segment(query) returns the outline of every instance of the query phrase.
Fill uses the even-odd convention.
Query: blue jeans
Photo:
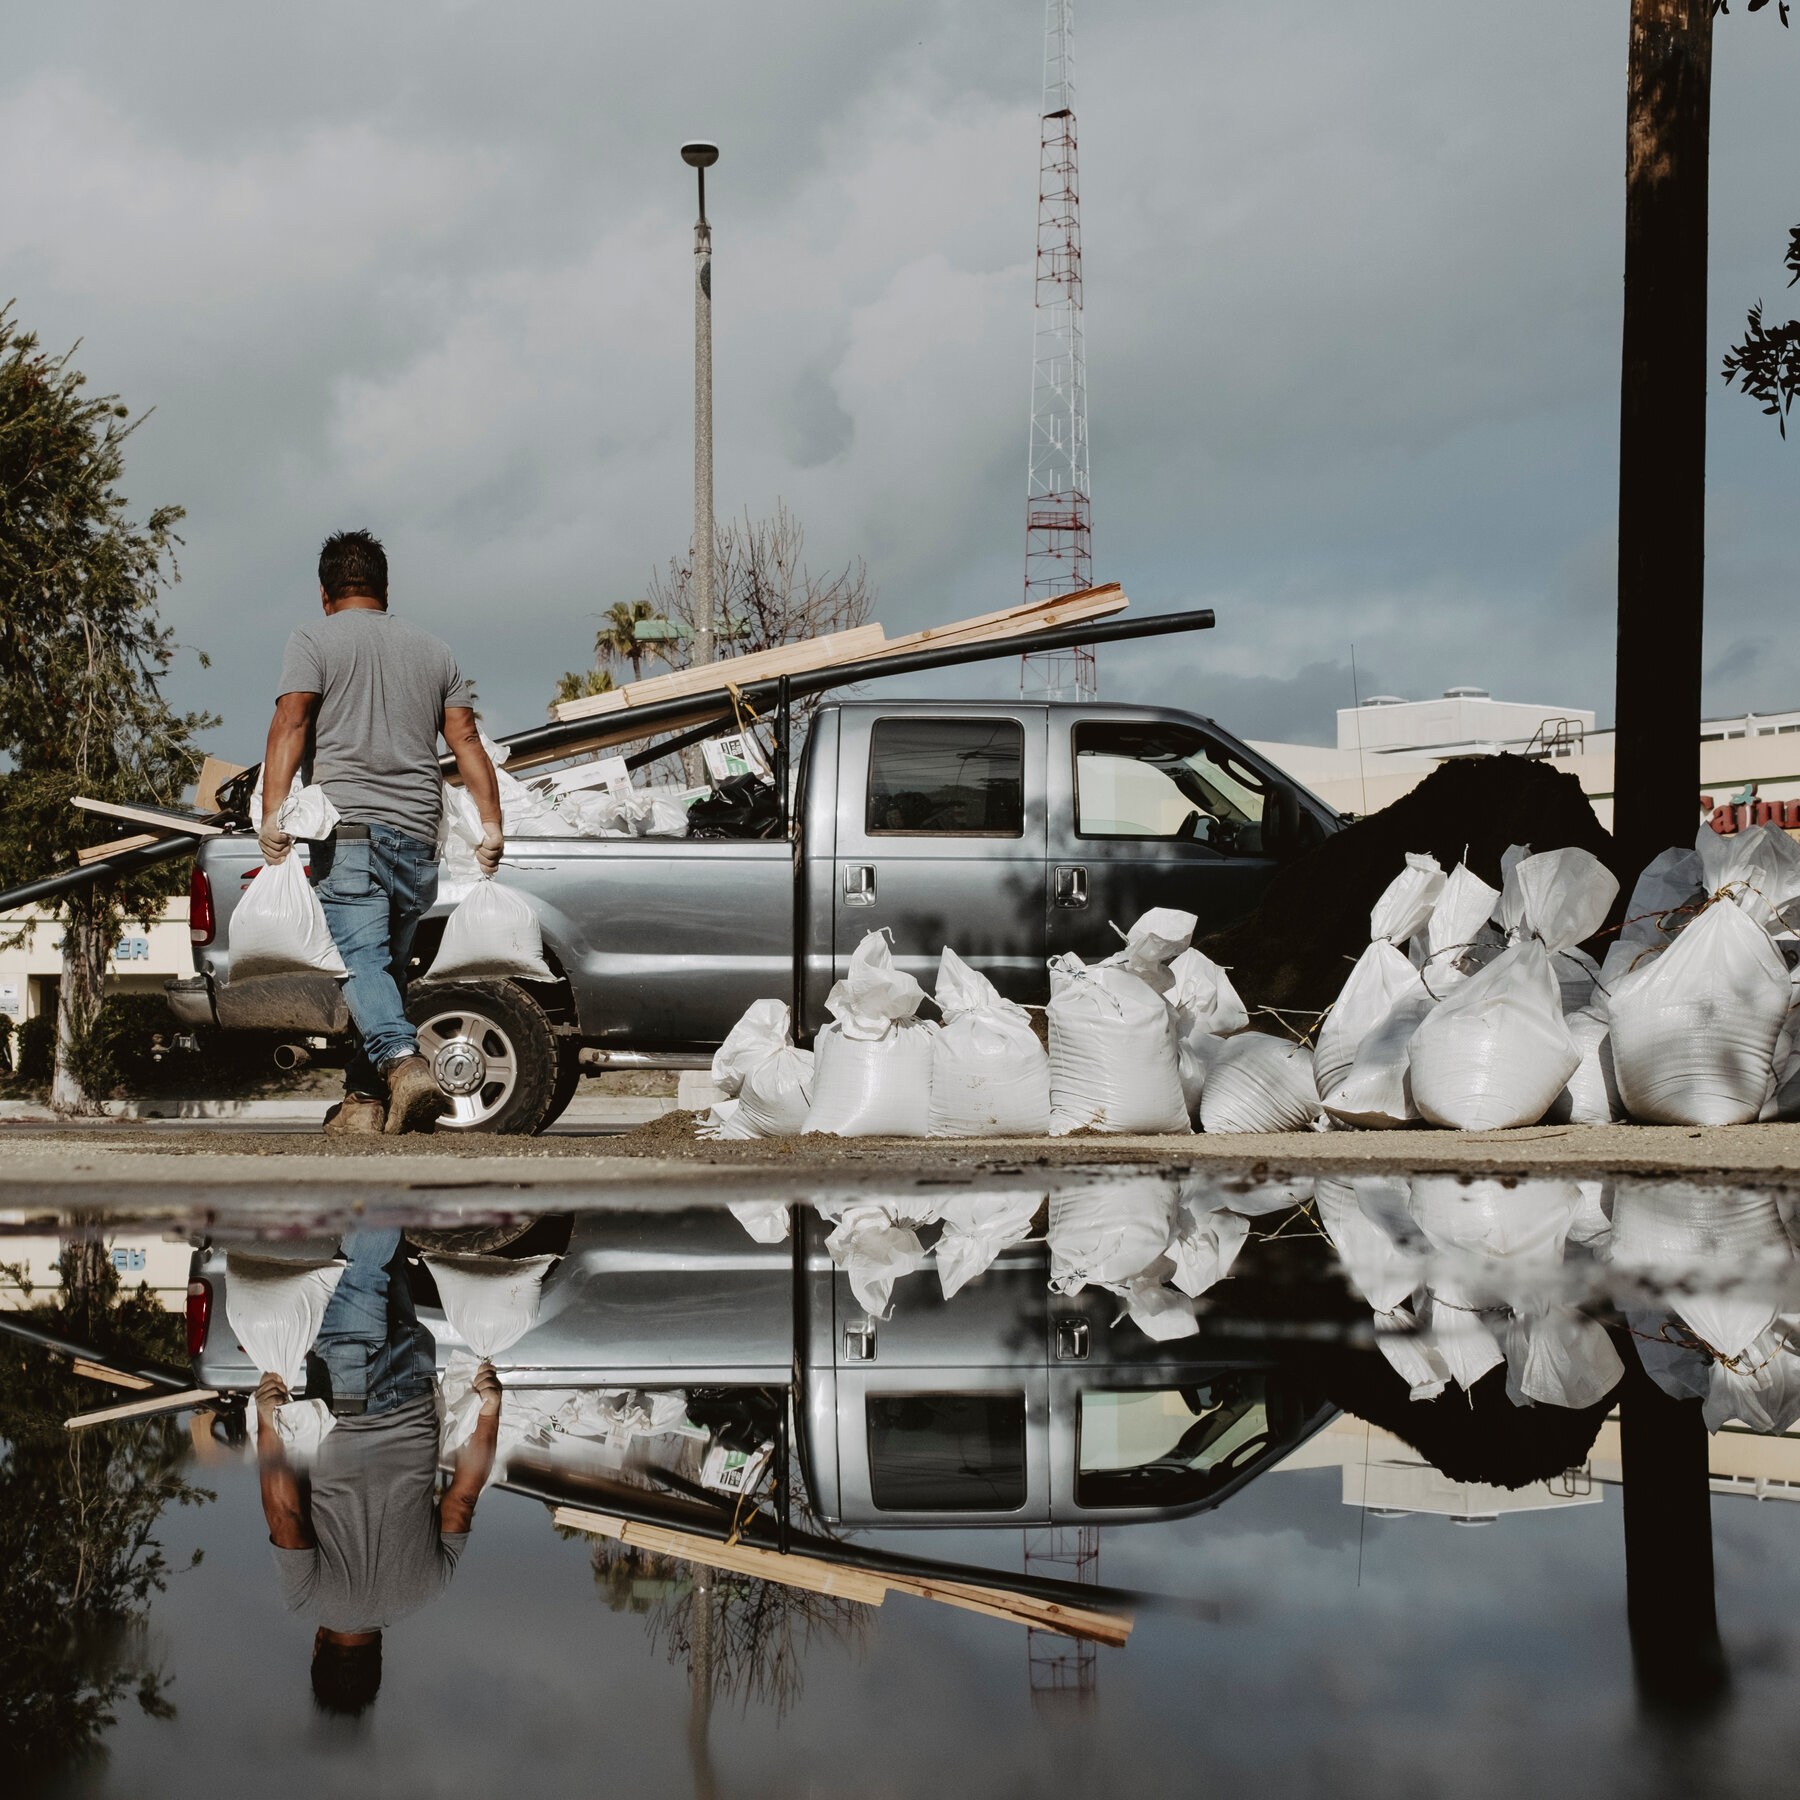
[[[346,1073],[346,1092],[386,1098],[382,1074],[393,1063],[418,1053],[418,1039],[403,1010],[407,967],[417,926],[436,898],[438,875],[436,847],[378,821],[369,825],[369,839],[335,837],[313,846],[313,866],[317,890],[334,944],[350,972],[343,991],[359,1039]]]
[[[378,1415],[430,1393],[435,1381],[435,1339],[417,1318],[406,1275],[401,1233],[397,1230],[374,1230],[348,1234],[340,1244],[349,1261],[323,1316],[320,1329],[308,1357],[307,1390],[312,1396],[328,1393],[334,1413]]]

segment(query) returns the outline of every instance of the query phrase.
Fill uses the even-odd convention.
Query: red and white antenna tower
[[[1077,153],[1072,50],[1073,0],[1047,0],[1036,261],[1033,384],[1029,458],[1025,594],[1027,601],[1078,591],[1092,585],[1091,531]],[[1020,689],[1063,699],[1094,699],[1097,694],[1097,671],[1092,647],[1023,657]]]

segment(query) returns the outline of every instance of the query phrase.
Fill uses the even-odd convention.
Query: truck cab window
[[[1016,1512],[1026,1501],[1025,1403],[1023,1393],[926,1392],[867,1396],[866,1409],[872,1500],[879,1510],[901,1512]]]
[[[1273,1436],[1265,1402],[1263,1377],[1253,1373],[1228,1373],[1208,1385],[1173,1389],[1089,1390],[1080,1394],[1076,1504],[1088,1508],[1169,1506],[1196,1502],[1229,1482],[1271,1447]]]
[[[1202,843],[1226,855],[1258,855],[1264,852],[1262,824],[1267,793],[1263,779],[1201,733],[1179,725],[1090,722],[1075,726],[1077,830],[1082,837],[1166,839]]]
[[[1023,726],[1011,719],[891,719],[876,720],[872,734],[866,827],[867,834],[1010,837],[1023,836]]]

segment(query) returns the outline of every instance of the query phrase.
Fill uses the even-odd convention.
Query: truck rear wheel
[[[480,982],[432,988],[410,1000],[407,1013],[418,1032],[420,1048],[450,1106],[437,1123],[438,1131],[475,1131],[506,1135],[532,1135],[545,1123],[559,1079],[558,1043],[545,1012],[529,994],[513,982]]]
[[[564,1037],[558,1039],[558,1071],[556,1083],[548,1109],[539,1129],[546,1129],[560,1118],[579,1090],[582,1068],[579,1058],[580,1046],[578,1039]]]

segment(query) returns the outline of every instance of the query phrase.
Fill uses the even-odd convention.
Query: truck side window
[[[900,1512],[1003,1512],[1019,1510],[1026,1502],[1025,1402],[1023,1393],[926,1392],[867,1396],[866,1411],[872,1498],[877,1509]]]
[[[1086,1390],[1080,1396],[1076,1501],[1083,1508],[1170,1506],[1192,1502],[1225,1485],[1270,1448],[1273,1438],[1262,1377],[1254,1373],[1225,1373],[1207,1385],[1176,1389]]]
[[[1229,856],[1262,854],[1262,821],[1266,795],[1263,779],[1198,731],[1171,724],[1084,722],[1074,727],[1077,833],[1083,837],[1164,839],[1198,842]]]
[[[873,726],[866,819],[866,834],[1022,837],[1024,728],[1014,719],[878,719]]]

